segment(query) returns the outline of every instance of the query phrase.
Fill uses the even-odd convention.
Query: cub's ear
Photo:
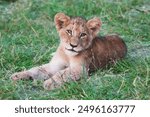
[[[100,19],[95,17],[95,18],[88,20],[86,26],[87,24],[87,26],[92,32],[95,37],[96,35],[99,31],[102,23],[101,23]]]
[[[56,28],[58,31],[62,28],[67,26],[68,25],[70,21],[70,17],[65,15],[64,13],[57,13],[54,18],[55,23],[56,27]]]

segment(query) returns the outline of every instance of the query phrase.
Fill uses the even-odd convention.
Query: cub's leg
[[[34,79],[47,79],[51,77],[57,72],[60,70],[65,69],[66,63],[66,62],[62,57],[57,54],[52,58],[52,59],[50,63],[37,67],[35,67],[25,71],[15,73],[11,76],[12,80],[27,79],[31,78]]]
[[[11,76],[12,80],[29,79],[31,79],[29,78],[34,79],[47,79],[53,75],[51,72],[52,71],[48,68],[51,66],[49,62],[48,64],[47,64],[40,66],[32,68],[28,70],[23,71],[15,73]]]
[[[48,90],[53,90],[51,89],[57,88],[61,86],[66,82],[79,80],[80,78],[80,77],[84,74],[82,73],[87,74],[86,69],[84,72],[84,68],[82,66],[78,66],[76,67],[71,67],[73,68],[69,67],[67,68],[58,72],[52,77],[45,81],[43,87],[44,85],[44,88]]]

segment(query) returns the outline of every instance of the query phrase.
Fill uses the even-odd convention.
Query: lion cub
[[[32,78],[35,79],[45,79],[44,86],[45,89],[50,90],[59,87],[65,83],[66,82],[79,80],[82,75],[86,73],[87,74],[91,71],[95,70],[99,68],[102,68],[111,63],[122,58],[126,55],[127,49],[125,44],[122,39],[116,35],[113,35],[101,37],[97,37],[97,35],[101,26],[101,22],[99,18],[94,18],[87,21],[86,20],[79,17],[71,18],[63,13],[59,13],[57,14],[56,14],[54,19],[56,26],[56,28],[59,34],[60,38],[60,44],[55,54],[50,62],[50,63],[37,67],[32,68],[28,70],[16,73],[11,76],[12,79],[15,80]]]

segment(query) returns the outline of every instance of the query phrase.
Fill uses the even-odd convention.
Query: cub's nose
[[[74,48],[78,46],[70,43],[70,46]]]

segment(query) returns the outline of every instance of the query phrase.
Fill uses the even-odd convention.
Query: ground
[[[38,99],[80,99],[84,100],[105,99],[150,99],[150,28],[150,4],[149,0],[78,0],[29,0],[1,0],[0,3],[0,99]],[[123,38],[127,45],[128,49],[128,53],[125,59],[104,70],[99,70],[91,74],[89,78],[84,77],[78,82],[67,83],[59,89],[48,91],[44,90],[42,86],[43,85],[42,81],[23,81],[13,82],[10,78],[11,74],[18,71],[23,70],[49,62],[59,43],[59,37],[56,31],[53,19],[55,14],[59,12],[63,12],[71,16],[81,16],[87,19],[89,19],[95,16],[101,18],[103,24],[102,25],[99,35],[114,34],[119,34]]]

